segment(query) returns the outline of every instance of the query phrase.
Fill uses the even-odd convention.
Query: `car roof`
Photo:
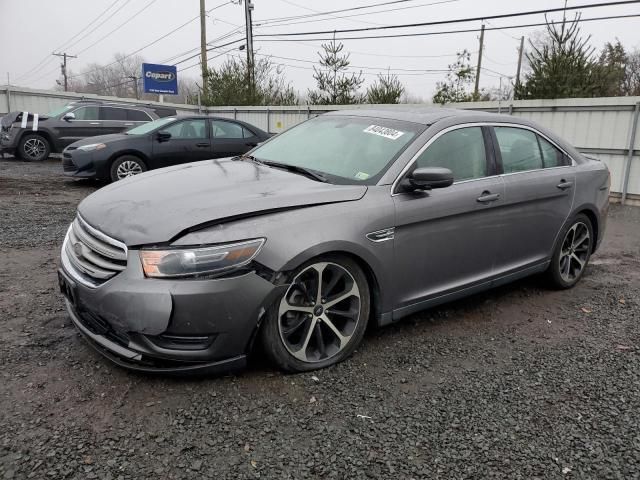
[[[363,108],[332,111],[325,115],[352,116],[369,117],[411,122],[424,125],[431,125],[445,118],[470,116],[486,118],[488,120],[495,120],[495,114],[464,110],[439,107],[391,107],[387,108]]]

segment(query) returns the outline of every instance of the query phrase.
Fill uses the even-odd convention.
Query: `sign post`
[[[145,93],[155,93],[161,95],[178,95],[177,74],[176,66],[143,63],[142,68],[143,85]]]

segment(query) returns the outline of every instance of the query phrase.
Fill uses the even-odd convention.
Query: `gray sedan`
[[[59,281],[71,319],[90,345],[121,366],[141,371],[180,372],[219,372],[242,367],[257,341],[277,366],[287,371],[305,371],[325,367],[348,358],[361,342],[367,325],[388,325],[412,313],[536,273],[545,273],[551,287],[570,288],[578,282],[604,234],[610,178],[605,165],[587,158],[552,133],[534,123],[512,117],[442,109],[331,112],[301,124],[273,138],[244,156],[199,162],[156,170],[107,186],[83,200],[62,247]]]

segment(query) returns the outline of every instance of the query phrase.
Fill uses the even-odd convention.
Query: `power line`
[[[323,12],[295,3],[289,0],[280,0],[280,1],[292,6],[293,6],[309,11],[314,12],[314,13],[322,16]],[[330,15],[329,18],[316,20],[308,20],[305,22],[279,23],[276,25],[266,25],[269,26],[279,26],[295,24],[300,23],[308,23],[312,22],[325,21],[333,19],[340,19],[340,16],[336,16]],[[350,20],[351,22],[356,23],[374,25],[381,25],[381,24],[364,20]]]
[[[494,15],[479,17],[472,17],[457,19],[426,22],[368,27],[348,29],[300,32],[263,34],[259,36],[276,36],[280,37],[287,36],[320,35],[326,34],[349,33],[406,28],[410,28],[471,22],[500,19],[551,13],[570,10],[597,8],[599,7],[635,4],[640,3],[640,0],[621,0],[623,1],[604,2],[593,4],[587,4],[557,8],[545,9]]]
[[[76,45],[85,38],[92,34],[92,33],[98,29],[114,16],[126,6],[130,3],[131,0],[127,0],[121,5],[113,12],[99,24],[93,29],[69,45],[66,46],[65,49],[68,49]]]
[[[97,16],[82,29],[77,33],[54,49],[54,51],[62,49],[65,45],[87,30],[89,28],[97,21],[108,11],[116,4],[121,0],[115,0],[102,12]],[[41,66],[43,66],[51,62],[52,58],[48,53],[37,65],[21,75],[16,78],[16,80],[29,76],[33,72]]]
[[[310,41],[348,40],[383,39],[439,35],[465,33],[481,32],[481,28],[464,29],[433,32],[424,32],[400,34],[384,35],[355,36],[345,37],[332,37],[306,38],[303,40]],[[495,30],[536,27],[562,23],[562,21],[549,21],[551,22],[534,23],[485,28],[486,31]],[[595,21],[618,19],[622,19],[640,17],[640,14],[629,14],[625,15],[608,16],[589,18],[580,18],[579,23]],[[284,42],[297,41],[286,39],[277,38],[273,39],[261,39],[260,42]],[[258,35],[255,37],[270,36],[272,35]]]
[[[207,60],[212,60],[227,54],[237,49],[234,47],[214,56],[211,57],[207,56]],[[182,72],[200,65],[200,62],[196,62],[196,63],[178,70],[178,72]]]
[[[108,33],[91,44],[78,52],[78,56],[84,52],[103,40],[111,35],[131,21],[157,1],[158,0],[151,0],[150,2],[137,12],[133,15],[129,17],[126,21],[122,23]]]
[[[304,20],[285,23],[269,24],[256,24],[264,28],[269,28],[292,25],[309,23],[326,21],[334,19],[338,19],[340,20],[345,19],[349,20],[353,17],[371,15],[417,8],[442,4],[457,2],[461,0],[439,0],[441,1],[432,2],[424,4],[380,10],[372,12],[358,13],[349,15],[333,16],[329,18],[312,20]],[[369,22],[365,22],[374,25],[383,26],[383,24]],[[370,6],[365,8],[371,8]],[[318,13],[320,16],[322,13]]]
[[[140,52],[164,39],[178,31],[194,21],[200,18],[199,14],[169,32],[159,37],[140,48],[126,55],[115,61],[103,66],[81,73],[68,77],[71,78],[75,78],[91,74],[113,65]],[[228,0],[208,10],[207,13],[232,3],[231,0]]]
[[[215,46],[205,49],[209,51],[231,45],[245,40],[245,39],[246,38],[242,37],[241,38],[231,41],[222,45]],[[178,65],[201,55],[202,54],[198,53],[194,55],[193,55],[175,63],[174,66]]]

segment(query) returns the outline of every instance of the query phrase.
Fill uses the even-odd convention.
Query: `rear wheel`
[[[584,273],[592,252],[594,238],[593,227],[588,217],[583,214],[578,214],[568,225],[563,231],[560,236],[561,240],[556,247],[548,272],[550,278],[554,286],[558,288],[565,289],[573,287],[580,279]]]
[[[146,171],[147,171],[147,165],[139,158],[132,155],[125,155],[116,159],[111,166],[110,173],[111,181],[115,182],[131,176],[137,175]]]
[[[319,369],[340,362],[352,354],[362,340],[368,320],[370,309],[370,294],[366,277],[357,263],[347,257],[331,255],[317,258],[298,268],[287,291],[267,312],[264,326],[261,333],[264,349],[278,367],[286,371],[297,372]]]
[[[27,134],[22,137],[19,142],[17,152],[19,158],[29,161],[41,161],[48,158],[51,150],[51,148],[48,140],[42,136],[37,134]]]

